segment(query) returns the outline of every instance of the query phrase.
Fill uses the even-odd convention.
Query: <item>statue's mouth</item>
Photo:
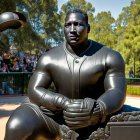
[[[78,36],[76,35],[71,35],[70,38],[72,40],[77,40]]]

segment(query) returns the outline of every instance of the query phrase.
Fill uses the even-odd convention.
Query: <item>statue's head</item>
[[[87,13],[79,9],[73,9],[71,10],[67,13],[65,21],[64,30],[65,37],[69,45],[75,45],[73,46],[80,44],[86,40],[88,40],[88,34],[90,30],[90,25],[88,23],[88,18]]]

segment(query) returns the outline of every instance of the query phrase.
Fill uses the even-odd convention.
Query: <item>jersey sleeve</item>
[[[126,85],[125,70],[125,66],[124,61],[122,57],[118,52],[111,50],[111,51],[107,53],[105,63],[105,67],[106,73],[104,81],[104,85],[105,93],[102,94],[98,99],[98,100],[104,107],[104,116],[108,115],[117,111],[123,106],[126,96]]]

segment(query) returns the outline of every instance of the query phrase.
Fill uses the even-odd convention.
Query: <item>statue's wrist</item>
[[[100,122],[103,123],[105,122],[107,114],[106,111],[106,107],[104,103],[100,100],[97,100],[97,104],[99,105],[100,109]]]
[[[53,100],[54,105],[58,108],[64,109],[67,104],[69,104],[69,99],[67,97],[63,96],[60,96],[59,95],[55,96],[55,98]]]

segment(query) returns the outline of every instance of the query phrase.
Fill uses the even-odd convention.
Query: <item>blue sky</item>
[[[116,19],[118,18],[118,16],[121,12],[123,7],[129,6],[132,0],[85,0],[88,2],[92,3],[93,7],[95,7],[95,16],[98,12],[105,11],[111,11],[112,16]],[[69,0],[58,0],[58,8],[60,9],[62,5],[63,4],[67,2]]]

